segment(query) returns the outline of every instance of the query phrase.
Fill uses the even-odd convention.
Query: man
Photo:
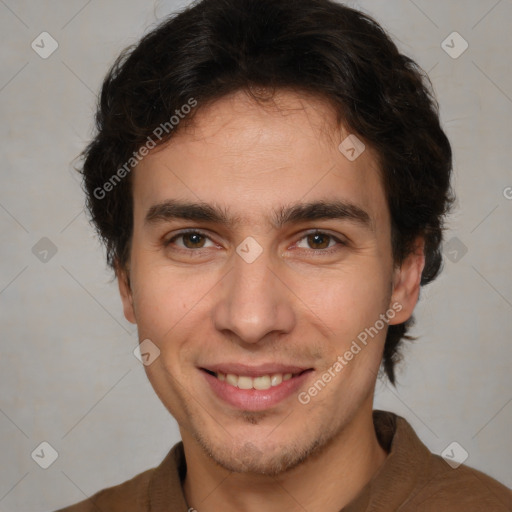
[[[424,446],[404,419],[386,411],[372,411],[374,390],[380,366],[393,384],[401,340],[406,338],[421,286],[433,280],[440,270],[443,219],[450,207],[451,147],[439,123],[437,107],[426,78],[412,60],[402,55],[377,22],[362,13],[328,0],[204,0],[164,22],[115,63],[104,83],[97,117],[98,133],[85,152],[83,174],[90,215],[106,245],[108,262],[116,273],[126,318],[137,326],[147,375],[158,396],[178,422],[182,438],[158,468],[151,469],[118,486],[104,490],[66,511],[323,511],[512,510],[511,492],[496,480],[462,465],[454,469]]]

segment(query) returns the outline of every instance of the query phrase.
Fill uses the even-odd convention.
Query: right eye
[[[186,230],[188,231],[183,231],[175,235],[169,239],[165,241],[165,246],[168,247],[174,244],[180,249],[185,251],[190,250],[208,248],[205,244],[209,241],[213,244],[209,247],[216,246],[215,245],[208,236],[201,232],[196,230]]]

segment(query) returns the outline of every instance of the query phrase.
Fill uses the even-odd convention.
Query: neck
[[[286,510],[292,512],[302,512],[306,510],[319,510],[337,512],[353,500],[383,464],[388,455],[378,442],[374,428],[371,405],[360,409],[350,422],[327,446],[295,468],[275,477],[266,475],[247,473],[233,473],[219,466],[188,436],[183,436],[184,446],[187,463],[187,473],[184,484],[184,492],[188,504],[199,512],[214,512],[220,510],[227,512],[243,511],[250,512],[265,510],[270,512]]]

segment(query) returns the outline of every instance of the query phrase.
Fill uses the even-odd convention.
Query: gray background
[[[51,510],[76,501],[158,464],[179,435],[175,421],[157,400],[133,351],[137,341],[135,328],[124,319],[116,286],[105,266],[103,252],[83,212],[83,197],[73,164],[91,135],[95,94],[108,67],[121,49],[132,43],[166,14],[187,3],[107,0],[38,1],[0,0],[1,65],[0,70],[1,161],[0,214],[0,313],[1,325],[0,392],[0,512]],[[512,195],[510,121],[512,113],[511,44],[512,1],[368,0],[354,3],[376,17],[395,38],[400,47],[429,72],[441,105],[442,122],[454,146],[457,208],[449,220],[448,257],[443,275],[425,290],[417,310],[417,342],[408,345],[397,390],[379,382],[375,407],[392,410],[408,419],[428,448],[439,454],[454,440],[470,454],[466,462],[512,487],[512,393],[510,364],[512,351],[512,274],[510,270]],[[60,46],[48,59],[42,59],[30,46],[43,30],[49,32]],[[59,452],[56,460],[46,471],[36,464],[30,454],[44,440]],[[455,30],[469,43],[469,48],[455,60],[440,45]],[[53,256],[49,243],[46,236],[58,250]]]

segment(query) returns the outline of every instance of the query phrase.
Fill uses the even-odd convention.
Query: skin
[[[116,271],[126,318],[138,326],[140,340],[149,339],[160,348],[160,356],[146,369],[151,385],[180,426],[187,463],[184,491],[188,504],[199,511],[337,511],[351,501],[384,463],[387,454],[377,441],[372,419],[374,389],[387,331],[385,327],[306,405],[299,403],[296,393],[264,411],[241,411],[215,396],[199,367],[225,362],[256,364],[275,362],[314,368],[299,391],[306,391],[347,349],[360,332],[376,323],[380,315],[397,303],[402,307],[390,323],[401,323],[410,317],[418,298],[420,278],[424,263],[422,240],[399,268],[392,259],[390,217],[375,155],[369,146],[355,161],[349,161],[337,148],[349,132],[336,123],[332,108],[321,99],[279,90],[272,103],[261,105],[240,91],[199,110],[192,125],[182,128],[168,144],[152,151],[133,171],[134,227],[128,268]],[[309,220],[277,227],[272,224],[272,212],[296,202],[346,200],[368,213],[369,225],[349,219]],[[236,222],[231,225],[174,218],[147,224],[144,219],[151,206],[169,199],[205,203],[219,207]],[[264,250],[254,262],[246,263],[235,250],[250,235]],[[205,237],[176,237],[185,228],[197,228]],[[314,240],[307,236],[315,228],[327,234]]]

